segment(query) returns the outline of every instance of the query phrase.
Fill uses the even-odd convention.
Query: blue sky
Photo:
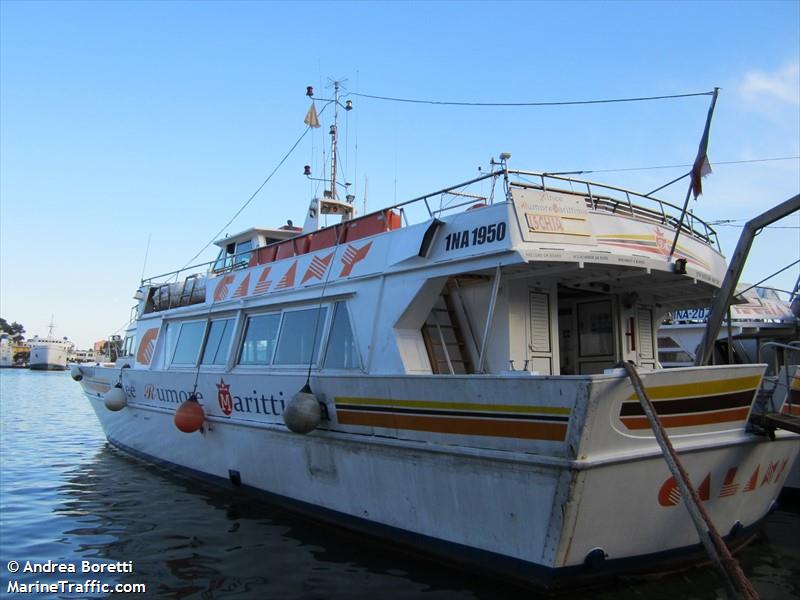
[[[153,275],[180,267],[211,238],[255,190],[304,130],[307,84],[326,97],[328,78],[345,79],[350,92],[410,98],[486,102],[582,100],[699,92],[721,87],[708,152],[715,172],[704,180],[704,194],[692,207],[705,220],[745,220],[799,192],[800,159],[725,165],[717,162],[800,156],[800,2],[428,2],[424,3],[266,2],[4,2],[0,3],[0,315],[25,324],[28,334],[44,334],[52,313],[59,330],[83,347],[119,329],[127,321],[150,237],[146,274]],[[399,104],[354,97],[355,108],[341,126],[346,174],[360,199],[367,176],[371,209],[469,179],[501,151],[512,152],[512,166],[536,171],[599,170],[587,178],[647,192],[682,174],[687,168],[606,171],[692,163],[708,108],[708,97],[583,107],[473,108]],[[307,162],[320,174],[321,150],[328,138],[325,127],[307,136],[287,162],[228,230],[230,234],[252,225],[276,226],[291,218],[299,222],[315,189],[301,174]],[[800,257],[800,218],[796,214],[760,236],[744,277],[754,283]],[[718,228],[724,253],[731,254],[741,229],[724,225]],[[769,283],[790,290],[800,271],[794,267]],[[660,194],[666,200],[682,203],[686,188],[683,182]]]

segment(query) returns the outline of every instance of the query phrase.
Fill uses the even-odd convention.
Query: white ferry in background
[[[507,168],[507,154],[490,171],[467,182],[359,217],[351,200],[337,199],[334,167],[328,192],[310,202],[303,227],[252,228],[219,241],[220,257],[205,270],[186,270],[144,280],[136,293],[136,316],[127,332],[122,355],[112,366],[75,366],[73,371],[112,445],[142,459],[260,495],[287,508],[453,561],[545,586],[577,585],[622,574],[660,571],[695,562],[703,549],[630,380],[617,365],[626,360],[634,365],[715,526],[734,546],[748,541],[769,512],[800,449],[800,436],[779,430],[773,438],[748,431],[748,419],[764,374],[765,364],[660,369],[656,343],[658,324],[665,313],[709,303],[727,271],[713,229],[694,215],[679,226],[680,208],[618,187]],[[674,256],[669,243],[681,228]]]
[[[0,333],[0,368],[9,368],[14,366],[13,355],[13,345],[9,335],[6,333]]]
[[[76,349],[69,355],[69,361],[80,364],[85,363],[94,363],[99,361],[98,356],[93,349],[84,350]]]
[[[792,310],[791,301],[784,301],[775,290],[741,284],[738,288],[746,292],[737,294],[740,303],[730,306],[731,323],[729,332],[726,320],[719,334],[712,358],[713,364],[736,364],[765,362],[769,365],[768,372],[775,375],[783,364],[798,364],[800,357],[800,319]],[[660,364],[665,367],[688,366],[694,365],[696,353],[706,327],[709,308],[682,309],[667,314],[658,331],[658,351]],[[785,347],[794,343],[798,345],[796,352]]]
[[[26,341],[30,348],[29,368],[33,370],[66,370],[69,357],[74,348],[74,344],[65,337],[59,339],[53,335],[54,325],[51,320],[49,328],[49,332],[47,337],[41,339],[38,335]]]

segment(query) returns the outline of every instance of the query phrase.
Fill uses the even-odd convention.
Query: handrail
[[[526,177],[540,178],[543,182],[539,184],[533,182],[517,184],[546,190],[557,191],[545,185],[544,178],[556,180],[573,184],[587,185],[587,194],[592,206],[596,209],[599,200],[603,200],[602,195],[599,199],[592,192],[591,187],[617,192],[626,195],[626,201],[630,203],[630,195],[657,205],[661,210],[659,214],[653,211],[653,215],[660,214],[665,218],[665,224],[669,225],[669,216],[664,208],[665,206],[675,210],[679,215],[682,208],[667,201],[645,195],[635,191],[608,184],[595,182],[552,174],[510,169],[508,173]],[[713,240],[719,248],[716,232],[709,224],[692,214],[692,220],[703,226],[705,233],[703,234],[684,224],[682,230],[696,235],[709,241]],[[556,190],[567,194],[587,196],[571,190]],[[607,199],[614,201],[621,201],[611,197]],[[641,206],[644,210],[650,210],[645,207]],[[629,204],[634,207],[638,205]]]
[[[795,352],[800,352],[800,341],[785,343],[771,341],[758,346],[757,359],[760,364],[762,361],[762,350],[767,347],[774,347]],[[778,365],[778,357],[776,352],[773,357],[773,369],[775,374],[778,374],[779,370]],[[784,351],[784,362],[785,364],[786,354]],[[788,385],[788,370],[787,372],[787,387]]]
[[[433,218],[445,212],[460,208],[473,202],[469,201],[436,209],[431,207],[430,199],[436,196],[452,193],[462,195],[455,190],[489,179],[500,177],[516,176],[522,178],[530,177],[539,179],[541,183],[514,181],[508,181],[509,188],[531,188],[583,197],[587,202],[591,210],[613,212],[609,207],[609,203],[622,203],[628,206],[632,219],[648,220],[675,228],[678,224],[678,217],[669,214],[668,210],[680,212],[680,207],[669,202],[616,186],[552,174],[521,170],[502,169],[492,171],[458,184],[451,186],[373,211],[356,218],[362,218],[398,208],[408,224],[408,219],[404,208],[421,202],[429,218]],[[690,222],[681,224],[682,231],[720,249],[716,232],[709,224],[692,215]],[[141,285],[152,284],[156,280],[168,277],[177,277],[181,273],[212,265],[217,261],[215,259],[141,280]],[[547,180],[587,186],[585,193],[547,184]],[[229,259],[258,250],[254,248],[228,258]],[[611,193],[623,194],[624,198],[614,198]],[[643,201],[642,204],[634,204],[632,198]],[[239,265],[235,264],[224,272],[234,270]],[[298,232],[297,238],[309,232]],[[646,204],[652,204],[655,208],[649,208]],[[598,193],[606,190],[606,195]]]
[[[764,348],[773,346],[791,350],[794,351],[800,351],[800,341],[785,343],[776,342],[772,341],[773,342],[767,342],[760,346],[758,352],[758,363],[762,362],[761,359],[761,352]]]
[[[141,285],[152,282],[157,279],[164,277],[171,277],[179,274],[185,271],[189,271],[201,267],[207,267],[216,263],[220,259],[216,258],[215,259],[201,263],[184,267],[181,269],[154,276],[149,277],[141,280]],[[242,268],[247,267],[247,261],[241,261],[232,260],[238,257],[252,254],[258,248],[254,248],[239,253],[227,256],[224,260],[232,262],[232,264],[222,269],[219,269],[219,272],[228,272]],[[274,243],[280,243],[286,240],[282,240]],[[192,275],[200,275],[198,273]]]
[[[149,277],[141,280],[141,285],[149,284],[155,280],[164,277],[171,277],[179,274],[183,272],[202,267],[211,265],[216,262],[217,259],[200,263],[193,265],[187,266],[180,269]]]

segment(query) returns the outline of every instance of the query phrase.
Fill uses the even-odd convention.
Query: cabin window
[[[133,356],[134,352],[135,342],[135,335],[128,335],[125,339],[122,356]]]
[[[682,348],[672,337],[667,336],[665,337],[658,337],[658,343],[660,348]]]
[[[613,344],[613,337],[612,314],[609,301],[584,302],[579,305],[578,318],[578,331],[580,352],[582,356],[590,357],[611,355],[614,351]]]
[[[263,365],[271,363],[275,347],[280,319],[280,313],[252,316],[247,319],[246,327],[239,360],[239,364],[246,365]]]
[[[284,316],[275,356],[274,364],[284,365],[305,364],[314,363],[318,354],[327,313],[327,307],[307,309],[284,312]]]
[[[243,263],[246,264],[249,262],[253,245],[252,240],[247,240],[247,241],[236,244],[236,255],[234,259],[234,264],[238,265]]]
[[[214,272],[224,270],[226,266],[227,253],[226,249],[222,249],[219,254],[213,266]]]
[[[196,365],[204,335],[206,322],[202,321],[196,321],[192,322],[186,322],[181,324],[171,363],[174,365]]]
[[[351,326],[346,304],[342,301],[335,303],[332,322],[324,362],[324,368],[341,369],[360,369],[360,360]]]
[[[687,366],[693,364],[695,358],[682,348],[682,347],[673,337],[667,336],[660,336],[658,339],[658,353],[659,361],[664,364],[671,363],[677,363]]]
[[[234,319],[211,320],[206,343],[201,362],[204,365],[225,365],[234,327]]]
[[[213,266],[213,271],[218,272],[237,266],[246,265],[250,260],[253,248],[253,240],[247,240],[236,244],[232,243],[227,244],[220,252]]]
[[[158,335],[154,358],[151,362],[152,367],[166,368],[169,364],[170,358],[174,351],[178,325],[173,322],[164,322]]]
[[[659,351],[659,361],[662,363],[679,363],[688,366],[694,363],[693,357],[683,350],[679,350],[675,351]]]

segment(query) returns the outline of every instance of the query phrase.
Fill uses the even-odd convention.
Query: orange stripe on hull
[[[509,421],[493,419],[488,420],[461,418],[366,413],[357,411],[337,410],[338,423],[346,425],[357,425],[444,433],[547,440],[554,441],[562,441],[566,438],[567,423],[549,423]]]
[[[800,416],[800,405],[796,404],[791,405],[785,404],[782,411],[785,414],[796,416]]]
[[[749,411],[749,406],[739,408],[699,414],[666,416],[660,416],[660,420],[663,426],[667,428],[678,427],[687,427],[739,421],[745,419]],[[650,424],[646,417],[626,417],[621,419],[627,428],[633,430],[650,429]]]

